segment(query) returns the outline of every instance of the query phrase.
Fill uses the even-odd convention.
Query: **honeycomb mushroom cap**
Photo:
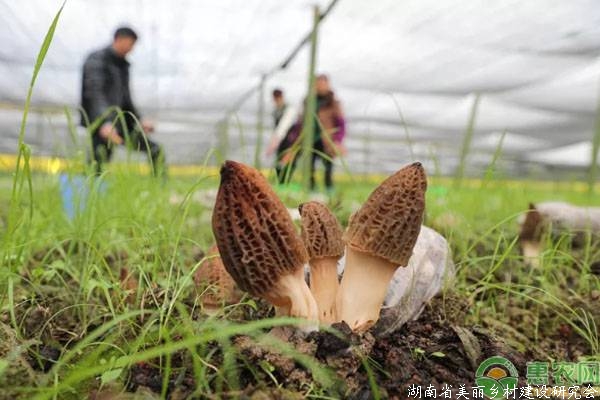
[[[371,254],[399,266],[406,266],[411,255],[421,227],[425,205],[425,193],[427,186],[426,176],[421,163],[416,162],[401,169],[387,179],[373,191],[361,208],[350,218],[349,225],[343,237],[347,245],[354,250]]]
[[[212,217],[212,226],[217,245],[225,267],[241,289],[255,295],[261,296],[269,291],[281,276],[292,273],[303,266],[308,260],[308,256],[287,209],[275,194],[264,177],[254,168],[232,161],[226,161],[220,171],[221,181]]]
[[[540,241],[542,232],[542,227],[544,222],[541,213],[538,211],[533,203],[530,203],[529,208],[525,216],[524,222],[522,223],[520,232],[519,233],[519,239],[522,241],[527,240]]]
[[[325,204],[315,201],[311,201],[299,205],[299,211],[301,216],[302,238],[310,259],[328,257],[341,258],[344,252],[345,245],[342,239],[343,233],[341,226],[334,214],[329,210]]]
[[[206,285],[213,285],[214,288],[204,293],[203,298],[203,303],[217,305],[223,302],[228,303],[235,303],[242,297],[238,290],[235,282],[225,268],[216,246],[212,246],[208,252],[208,256],[212,256],[203,262],[196,271],[194,275],[194,280],[197,287],[202,287]]]

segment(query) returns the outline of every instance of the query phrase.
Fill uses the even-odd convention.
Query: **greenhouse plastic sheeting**
[[[476,97],[479,93],[472,152],[468,160],[472,172],[488,163],[502,138],[502,158],[508,168],[532,164],[572,167],[567,157],[552,157],[552,150],[579,143],[590,148],[595,126],[600,72],[600,6],[596,0],[500,0],[492,2],[469,0],[381,0],[375,1],[339,0],[319,29],[318,71],[328,73],[348,119],[349,166],[361,172],[392,170],[416,157],[437,166],[450,173],[458,162],[462,139]],[[290,102],[300,106],[307,89],[308,48],[304,47],[286,69],[277,68],[311,28],[313,3],[325,9],[330,1],[229,0],[213,1],[104,0],[67,0],[34,92],[33,102],[41,111],[31,119],[26,139],[39,154],[68,154],[77,144],[69,143],[63,106],[75,113],[79,98],[81,65],[87,53],[110,42],[113,30],[122,23],[133,26],[141,37],[131,57],[133,98],[145,115],[157,121],[157,140],[164,144],[171,162],[199,163],[219,141],[219,121],[229,121],[229,156],[248,162],[253,161],[259,101],[257,87],[263,74],[268,74],[264,99],[266,134],[270,134],[270,91],[276,86],[284,89]],[[0,152],[14,152],[19,118],[18,107],[24,102],[37,52],[61,0],[0,0],[0,102]],[[226,114],[246,93],[251,93],[235,112]]]

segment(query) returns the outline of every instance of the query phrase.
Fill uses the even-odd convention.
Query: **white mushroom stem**
[[[374,325],[377,321],[391,280],[398,266],[376,256],[354,250],[348,246],[346,250],[346,262],[343,277],[340,286],[337,299],[337,307],[338,319],[346,322],[354,332],[364,332]]]
[[[536,268],[540,266],[541,243],[539,241],[531,240],[522,240],[521,245],[525,262],[529,264],[532,267]]]
[[[318,329],[318,309],[317,304],[304,278],[304,268],[299,268],[294,273],[283,275],[268,293],[262,295],[275,306],[278,314],[286,314],[292,317],[306,318],[307,322],[302,326],[302,330],[311,331]]]
[[[331,324],[338,321],[336,309],[336,299],[338,291],[337,257],[323,257],[321,258],[315,258],[310,260],[310,289],[314,296],[318,307],[318,316],[321,324]]]

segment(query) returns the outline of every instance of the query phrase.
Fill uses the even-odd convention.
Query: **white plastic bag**
[[[430,228],[422,226],[407,267],[397,269],[390,283],[381,313],[380,319],[375,327],[379,334],[388,334],[398,329],[408,321],[418,318],[428,301],[442,290],[446,282],[453,279],[455,275],[455,268],[451,258],[448,243],[442,235]],[[338,265],[338,273],[342,273],[345,259],[343,257]]]

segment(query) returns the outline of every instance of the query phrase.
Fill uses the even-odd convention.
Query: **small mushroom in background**
[[[308,255],[286,208],[270,187],[266,179],[254,168],[232,161],[226,161],[220,170],[221,180],[212,217],[212,226],[218,249],[226,269],[242,290],[268,300],[286,315],[305,318],[310,321],[304,328],[308,330],[316,329],[318,318],[318,310],[316,302],[304,278],[304,266],[308,260]]]
[[[139,285],[139,283],[133,273],[131,273],[127,267],[124,266],[120,268],[120,287],[126,295],[125,300],[128,304],[132,305],[135,301]]]
[[[543,228],[543,223],[541,215],[536,209],[534,204],[530,203],[529,208],[522,223],[519,235],[519,240],[521,249],[526,262],[531,266],[535,267],[539,267],[539,256],[541,253],[541,239]]]
[[[519,242],[526,262],[533,267],[539,266],[540,256],[542,249],[542,238],[546,233],[556,237],[566,234],[571,235],[573,248],[581,247],[585,245],[588,233],[592,235],[592,239],[595,243],[600,240],[600,207],[582,207],[564,202],[542,202],[530,205],[528,210],[520,222]]]
[[[205,259],[195,272],[194,277],[195,286],[200,290],[200,301],[204,310],[208,313],[213,313],[221,309],[223,305],[238,303],[242,296],[234,280],[226,270],[224,266],[216,245],[214,245],[209,250]]]
[[[331,324],[337,321],[336,300],[339,285],[338,281],[337,268],[338,260],[344,255],[344,243],[342,239],[343,231],[337,219],[323,203],[312,201],[300,205],[299,210],[301,218],[302,238],[309,255],[310,273],[310,289],[314,296],[317,303],[319,314],[319,321],[323,324]]]
[[[349,225],[344,235],[344,240],[347,246],[345,270],[338,293],[337,304],[338,319],[346,322],[353,331],[361,332],[367,330],[376,323],[391,280],[397,268],[407,266],[420,231],[425,205],[425,193],[427,186],[426,176],[422,165],[417,162],[403,168],[388,178],[374,190],[360,209],[350,218]]]

